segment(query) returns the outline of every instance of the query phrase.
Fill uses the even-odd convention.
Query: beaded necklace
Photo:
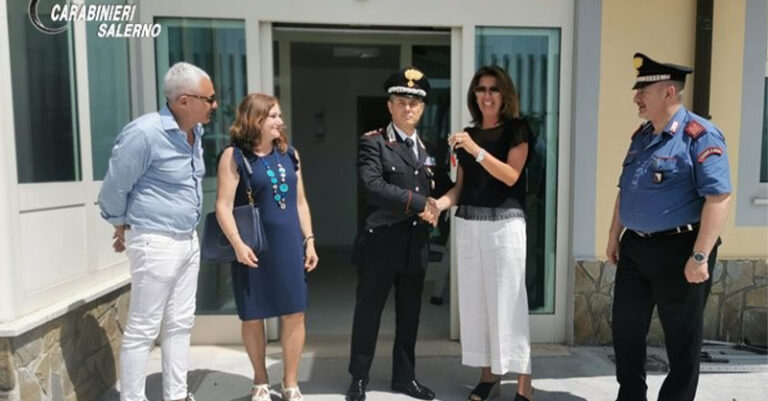
[[[289,187],[286,181],[286,171],[280,162],[277,149],[274,152],[278,173],[276,174],[266,160],[266,157],[261,157],[259,158],[264,166],[273,190],[273,198],[277,203],[281,209],[286,210],[286,195],[289,189]],[[279,173],[279,181],[278,179],[278,175]]]

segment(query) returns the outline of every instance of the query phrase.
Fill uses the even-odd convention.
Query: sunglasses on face
[[[482,86],[479,86],[475,87],[474,92],[476,94],[482,94],[486,93],[495,94],[501,93],[499,87],[495,86],[488,87]]]
[[[185,94],[182,96],[187,96],[197,98],[202,100],[206,102],[212,106],[215,101],[216,103],[216,95],[214,94],[209,97],[205,97],[200,95],[189,94]]]

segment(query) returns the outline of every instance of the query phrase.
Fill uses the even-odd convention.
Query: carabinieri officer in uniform
[[[654,306],[658,307],[670,368],[659,393],[658,400],[694,400],[699,372],[699,357],[702,341],[703,311],[711,285],[711,272],[715,265],[719,236],[726,218],[731,189],[728,159],[724,136],[712,123],[686,109],[681,103],[681,93],[690,68],[657,62],[638,52],[634,57],[634,65],[637,70],[634,101],[638,108],[638,115],[647,120],[634,133],[624,160],[606,253],[609,259],[617,264],[612,321],[617,380],[620,386],[618,401],[646,400],[646,339]]]
[[[384,85],[389,97],[387,104],[392,120],[389,126],[364,134],[359,141],[357,167],[367,204],[366,219],[356,238],[353,261],[357,265],[358,279],[351,345],[349,371],[353,379],[346,396],[347,401],[363,401],[370,367],[374,356],[381,315],[390,289],[394,286],[396,307],[396,330],[393,353],[391,386],[393,390],[421,399],[430,400],[434,398],[434,393],[415,379],[415,346],[423,285],[428,258],[428,242],[431,225],[436,223],[439,212],[433,199],[428,197],[434,186],[432,168],[435,164],[415,130],[424,109],[424,101],[429,90],[429,84],[423,73],[415,68],[408,68],[391,75]]]

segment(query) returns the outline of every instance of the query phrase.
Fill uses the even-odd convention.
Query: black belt
[[[700,223],[693,223],[680,226],[667,230],[649,233],[635,230],[630,230],[639,236],[644,238],[648,238],[669,235],[684,233],[693,231],[699,228]]]

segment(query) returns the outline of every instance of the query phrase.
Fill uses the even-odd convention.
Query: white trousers
[[[474,367],[490,367],[493,374],[501,375],[510,372],[526,374],[531,373],[529,318],[525,277],[526,267],[526,224],[524,218],[515,218],[498,221],[479,221],[456,218],[454,228],[457,234],[458,292],[462,354],[462,364]]]
[[[145,392],[146,370],[153,344],[162,330],[162,340],[163,396],[166,401],[186,398],[190,335],[195,313],[197,281],[200,266],[199,245],[196,233],[177,235],[126,230],[126,251],[131,267],[131,296],[130,307],[120,353],[120,377],[121,401],[142,401],[146,399]]]

